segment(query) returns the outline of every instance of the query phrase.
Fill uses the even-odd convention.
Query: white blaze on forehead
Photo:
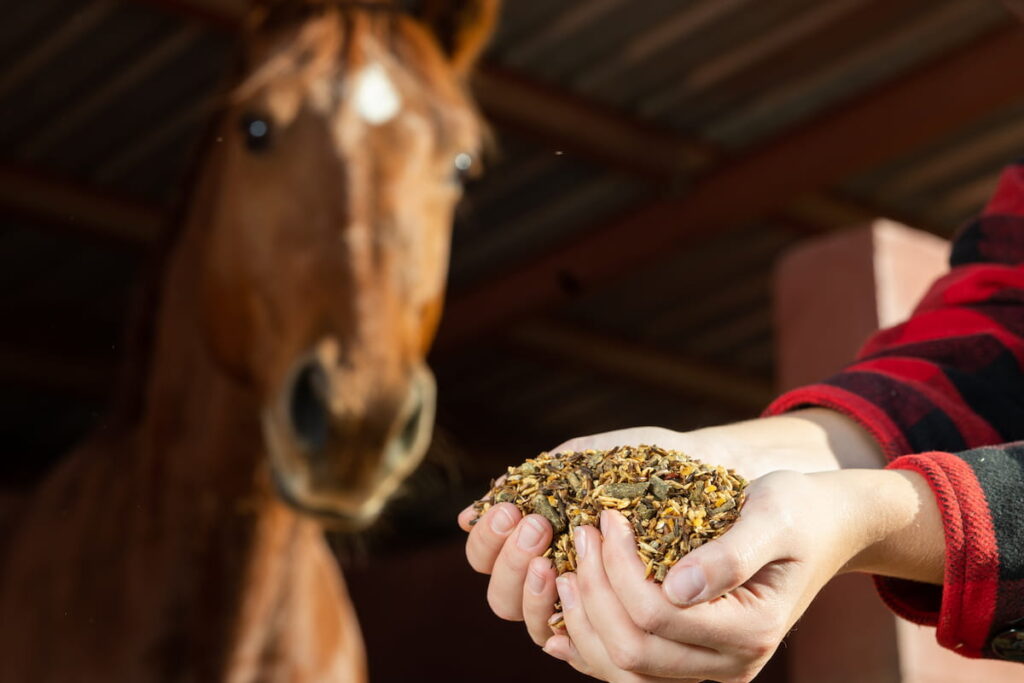
[[[378,63],[372,63],[365,67],[356,75],[353,90],[354,103],[356,110],[362,119],[372,125],[381,125],[393,119],[401,109],[402,103],[401,96],[385,69]]]

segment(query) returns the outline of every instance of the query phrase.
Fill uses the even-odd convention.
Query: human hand
[[[917,579],[942,582],[942,531],[937,509],[925,481],[914,473],[895,471],[850,471],[807,475],[793,472],[776,472],[751,483],[741,518],[725,535],[691,552],[672,569],[662,587],[644,579],[644,566],[638,557],[630,525],[618,512],[606,511],[601,520],[603,536],[590,526],[576,529],[578,572],[561,576],[557,581],[568,635],[554,635],[543,649],[589,675],[616,683],[710,679],[731,683],[748,682],[758,673],[819,589],[838,571],[870,569]]]
[[[476,571],[491,575],[487,592],[487,600],[493,612],[501,618],[516,621],[524,620],[531,637],[540,646],[554,633],[548,622],[554,612],[553,606],[557,599],[554,568],[549,560],[541,556],[551,543],[552,529],[548,521],[539,515],[530,515],[524,518],[514,504],[502,503],[491,508],[474,524],[470,525],[476,516],[472,505],[463,510],[458,517],[459,525],[469,533],[466,546],[467,560]],[[572,439],[552,449],[555,453],[590,449],[605,450],[624,445],[656,444],[663,447],[696,455],[704,453],[711,447],[696,435],[657,427],[639,427]],[[697,456],[709,462],[719,462],[708,457]]]
[[[571,439],[551,450],[555,452],[594,449],[605,450],[624,445],[656,444],[664,448],[682,451],[705,462],[732,468],[749,480],[779,469],[810,471],[837,469],[846,457],[857,465],[874,462],[877,446],[852,421],[838,413],[821,409],[810,409],[785,415],[687,432],[679,432],[658,427],[638,427]],[[458,517],[459,525],[469,533],[466,550],[470,565],[479,572],[491,575],[487,595],[489,606],[499,617],[510,620],[525,620],[528,631],[535,642],[542,645],[554,633],[548,624],[557,595],[554,582],[555,572],[550,562],[541,556],[551,542],[552,531],[548,522],[538,514],[523,518],[516,507],[507,503],[494,506],[471,527],[476,514],[470,505]]]

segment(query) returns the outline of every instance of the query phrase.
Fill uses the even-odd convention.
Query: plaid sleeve
[[[943,586],[876,576],[875,581],[883,600],[898,614],[914,622],[936,626],[938,643],[967,657],[982,657],[1024,662],[1024,517],[1020,509],[1024,492],[1024,442],[979,448],[957,454],[935,452],[903,456],[891,462],[887,468],[917,471],[926,479],[935,494],[943,521],[946,546]]]
[[[966,226],[954,242],[950,272],[935,283],[906,322],[870,337],[853,363],[829,379],[782,394],[765,412],[770,415],[808,406],[828,407],[850,416],[873,434],[896,468],[913,469],[925,476],[936,494],[946,525],[947,557],[945,585],[942,589],[881,578],[880,585],[886,601],[906,619],[938,625],[940,643],[971,657],[1000,656],[991,645],[997,631],[1004,636],[1018,619],[1022,649],[1024,645],[1024,583],[1021,579],[1024,556],[1020,517],[1024,517],[1024,463],[1021,444],[982,449],[1024,439],[1024,162],[1007,168],[994,196],[981,216]]]

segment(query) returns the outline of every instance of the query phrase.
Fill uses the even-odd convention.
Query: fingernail
[[[556,580],[556,585],[563,609],[563,611],[573,609],[576,604],[576,595],[569,579],[565,577],[561,577]]]
[[[706,587],[706,578],[702,568],[698,566],[686,566],[688,567],[677,568],[674,572],[670,572],[663,584],[665,591],[671,602],[680,605],[689,604],[701,595]]]
[[[520,548],[526,550],[530,550],[534,548],[540,540],[544,530],[540,521],[533,517],[527,517],[519,532],[517,543]]]
[[[612,523],[611,514],[607,509],[601,512],[599,519],[599,523],[602,534],[607,535]]]
[[[497,533],[503,535],[507,534],[515,527],[515,521],[509,512],[504,508],[498,508],[492,517],[490,525],[492,530]]]
[[[545,582],[545,578],[534,571],[530,569],[527,576],[527,584],[529,591],[535,595],[540,595],[544,592]]]
[[[583,560],[585,557],[587,549],[587,536],[581,527],[574,527],[574,540],[576,552],[578,560]]]

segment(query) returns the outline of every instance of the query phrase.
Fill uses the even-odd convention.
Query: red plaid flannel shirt
[[[895,612],[912,621],[936,626],[939,643],[964,655],[1024,661],[1024,159],[1004,172],[995,195],[979,218],[965,226],[953,244],[950,272],[933,284],[908,321],[870,337],[852,364],[830,379],[783,394],[765,411],[771,415],[806,406],[824,406],[851,416],[874,435],[890,459],[889,468],[915,470],[925,477],[936,495],[946,531],[945,582],[942,587],[876,576],[882,597]]]

